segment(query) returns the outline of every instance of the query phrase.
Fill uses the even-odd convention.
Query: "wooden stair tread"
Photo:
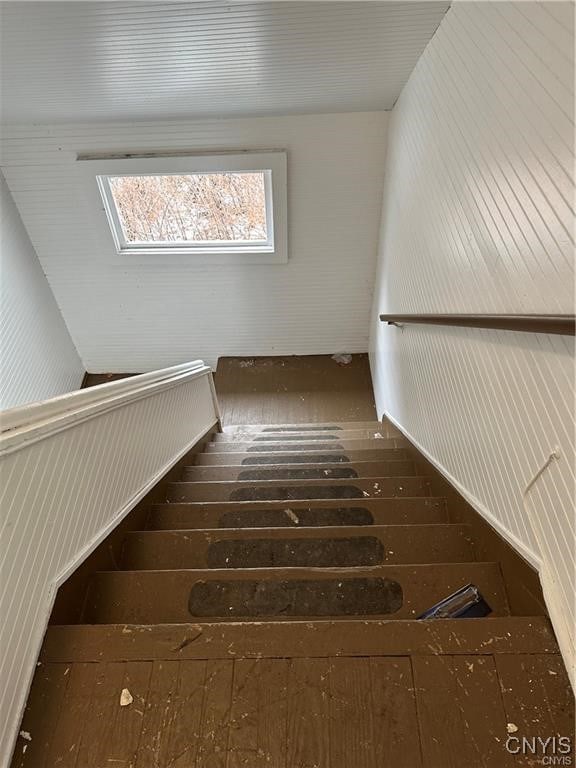
[[[360,478],[339,479],[240,481],[184,482],[169,483],[167,491],[167,499],[171,502],[194,501],[248,501],[286,499],[318,499],[341,498],[349,499],[380,498],[403,496],[413,497],[430,495],[430,481],[424,476],[408,476],[402,477]]]
[[[558,646],[549,620],[542,616],[530,617],[504,616],[479,619],[439,620],[342,619],[337,622],[327,620],[279,622],[232,622],[168,624],[99,624],[53,625],[48,628],[41,656],[41,663],[53,663],[202,658],[248,658],[352,656],[428,655],[558,654]]]
[[[367,461],[324,463],[288,464],[256,466],[229,465],[209,466],[191,466],[184,469],[181,478],[181,482],[209,481],[255,481],[271,479],[326,479],[337,477],[416,476],[417,473],[413,462],[405,460],[393,460],[389,461]],[[309,478],[304,475],[310,474]]]
[[[284,568],[270,569],[135,571],[104,571],[96,574],[88,590],[82,623],[190,623],[191,617],[187,606],[192,587],[197,583],[234,581],[303,580],[378,578],[393,580],[399,583],[403,591],[403,604],[395,614],[386,618],[402,619],[417,616],[448,595],[470,582],[476,584],[493,610],[495,616],[508,614],[509,610],[499,565],[495,563],[468,562],[455,564],[399,565],[386,565],[369,568],[329,569]],[[226,617],[212,617],[212,621]]]
[[[248,432],[239,430],[232,433],[217,433],[213,435],[211,441],[215,443],[240,442],[282,442],[287,441],[294,442],[321,441],[363,440],[393,438],[399,438],[403,437],[398,431],[378,427],[374,428],[354,429],[306,431]]]
[[[445,499],[427,496],[412,498],[403,497],[354,499],[350,500],[335,499],[316,501],[305,500],[242,502],[201,502],[158,504],[153,506],[147,522],[148,528],[155,530],[178,528],[221,528],[223,515],[234,512],[241,513],[253,511],[277,510],[284,513],[287,508],[295,511],[309,509],[330,509],[351,508],[369,511],[374,523],[385,524],[399,524],[448,522],[447,512]],[[283,514],[282,523],[287,524]]]
[[[239,431],[258,434],[262,432],[271,431],[277,431],[280,429],[287,429],[300,431],[304,429],[318,431],[319,428],[339,428],[343,430],[350,429],[382,429],[387,426],[383,422],[375,421],[350,421],[342,422],[334,421],[332,422],[313,422],[291,423],[267,424],[242,424],[226,425],[223,429],[223,434],[229,434]]]
[[[324,450],[314,449],[303,451],[293,451],[289,452],[275,451],[259,453],[250,453],[239,451],[227,452],[223,450],[199,454],[196,458],[195,466],[226,465],[259,466],[269,464],[320,463],[367,461],[409,460],[408,450],[401,448],[392,448],[378,447],[374,449],[352,449],[342,450],[336,449]]]
[[[243,452],[254,453],[277,452],[333,450],[356,450],[384,448],[402,448],[408,445],[405,438],[393,437],[387,437],[379,439],[374,438],[368,439],[353,439],[335,440],[324,442],[320,440],[314,441],[268,441],[261,443],[240,440],[231,442],[210,442],[206,444],[205,452]]]
[[[191,627],[170,628],[174,635],[162,644],[167,658],[158,657],[158,640],[141,627],[123,637],[143,639],[148,649],[143,658],[64,663],[44,661],[36,671],[34,686],[42,695],[29,701],[11,768],[34,768],[58,765],[178,765],[309,766],[332,766],[340,768],[437,768],[448,765],[444,756],[452,755],[451,765],[509,768],[519,764],[505,749],[509,723],[514,723],[521,734],[531,734],[535,724],[542,735],[561,734],[574,738],[574,700],[558,653],[457,653],[458,640],[443,643],[455,649],[453,654],[416,653],[396,655],[369,654],[361,655],[243,657],[217,640],[210,645],[220,648],[220,657],[191,654],[202,648],[203,636]],[[121,688],[128,688],[134,701],[129,707],[118,706]],[[109,634],[91,637],[110,645],[111,627],[83,628],[79,631],[104,630]],[[538,696],[533,696],[534,680],[538,685]],[[487,625],[491,620],[475,620]]]
[[[333,558],[347,554],[345,546],[350,539],[357,544],[378,542],[378,548],[367,548],[366,557],[375,559],[367,564],[458,562],[474,560],[474,556],[469,527],[464,525],[447,524],[443,525],[378,526],[356,526],[297,528],[142,531],[127,533],[120,566],[127,570],[144,570],[206,568],[237,568],[245,557],[251,563],[250,567],[260,567],[256,558],[257,552],[243,550],[257,546],[266,551],[266,542],[300,542],[307,546],[315,540],[319,541],[320,553],[312,552],[312,556],[325,558],[322,562],[309,561],[304,564],[309,567],[361,565],[360,559],[356,562],[331,562]],[[341,542],[345,552],[330,552],[326,542]],[[349,556],[362,557],[362,550],[355,549]],[[291,566],[289,559],[282,565]]]

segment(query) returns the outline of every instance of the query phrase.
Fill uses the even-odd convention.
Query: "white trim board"
[[[102,254],[113,264],[125,268],[137,268],[143,265],[214,265],[285,264],[288,260],[288,242],[287,177],[288,160],[286,151],[246,151],[236,154],[218,152],[210,155],[205,153],[147,157],[127,157],[115,159],[87,159],[78,154],[75,169],[79,175],[84,194],[92,210],[95,224],[93,234],[97,237]],[[269,228],[269,239],[265,244],[215,245],[200,247],[198,243],[183,247],[172,247],[149,244],[138,247],[128,245],[124,242],[121,225],[112,193],[105,179],[116,176],[138,176],[230,172],[261,171],[265,173],[267,223]]]

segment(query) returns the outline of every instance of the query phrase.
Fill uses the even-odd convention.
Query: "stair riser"
[[[559,653],[558,645],[548,619],[542,616],[504,616],[482,621],[411,620],[395,621],[368,618],[337,621],[240,622],[203,623],[201,628],[195,624],[127,625],[53,625],[48,627],[40,659],[42,664],[79,662],[83,663],[172,659],[177,647],[179,660],[236,658],[245,659],[319,658],[340,657],[429,655],[436,654],[460,656],[474,654],[486,656],[487,649],[494,655],[526,654],[532,657],[547,655],[552,666],[556,661],[553,655]]]
[[[303,529],[270,529],[215,531],[134,532],[127,535],[121,565],[124,570],[150,570],[208,568],[317,567],[346,567],[391,564],[466,562],[474,559],[468,526],[452,525],[433,525],[429,526],[351,527]]]
[[[350,463],[372,461],[409,461],[409,455],[405,449],[391,449],[350,451],[341,451],[333,450],[329,451],[283,452],[272,452],[263,454],[240,452],[220,452],[199,454],[196,458],[195,466],[213,466],[217,465],[255,467],[272,465],[289,464]]]
[[[252,501],[310,499],[321,499],[340,498],[344,499],[383,498],[403,496],[411,497],[431,495],[429,481],[421,477],[401,477],[395,478],[318,481],[288,481],[276,480],[259,483],[241,482],[175,483],[169,484],[167,491],[167,501],[172,502]]]
[[[344,507],[342,501],[326,500],[316,504],[304,501],[293,501],[288,505],[284,502],[230,503],[199,503],[155,505],[152,510],[146,526],[153,530],[187,529],[194,530],[209,528],[234,527],[260,527],[285,526],[297,527],[299,523],[285,513],[287,508],[293,511],[298,519],[303,519],[302,511],[308,509],[313,510],[307,518],[318,518],[317,509],[325,510],[340,509]],[[445,500],[431,497],[416,498],[366,499],[352,505],[352,509],[359,509],[368,521],[365,525],[394,525],[444,523],[448,522]],[[268,511],[280,513],[272,520],[268,517],[263,521],[254,521],[252,513],[255,511],[259,513]],[[323,518],[322,525],[339,525]],[[348,518],[346,524],[357,523]],[[305,526],[311,526],[311,522],[307,521]]]
[[[309,431],[313,432],[324,431],[367,430],[372,430],[376,431],[388,428],[394,429],[393,425],[376,421],[363,421],[357,422],[351,421],[349,422],[304,422],[297,424],[292,423],[288,424],[229,425],[224,428],[223,432],[226,434],[233,434],[237,432],[245,432],[251,434],[264,434],[281,431],[289,434],[294,432]]]
[[[387,461],[389,462],[335,463],[331,464],[281,465],[273,465],[266,467],[241,467],[235,466],[203,467],[196,466],[185,468],[181,479],[183,482],[244,481],[287,479],[317,479],[408,476],[417,474],[413,463],[409,461]]]
[[[289,441],[287,442],[330,441],[355,440],[363,440],[393,438],[401,438],[402,436],[397,430],[381,429],[361,429],[357,430],[328,431],[284,432],[257,433],[242,431],[237,431],[233,433],[217,433],[212,437],[212,442],[251,442],[256,443],[273,441],[278,442]]]
[[[362,450],[375,450],[395,448],[403,448],[407,447],[407,440],[400,438],[383,438],[381,439],[335,440],[329,441],[275,441],[255,442],[251,441],[217,442],[209,442],[205,449],[207,453],[224,452],[239,452],[252,454],[257,453],[284,452],[306,452]]]
[[[90,587],[85,606],[84,623],[183,623],[224,620],[241,617],[238,608],[228,614],[209,617],[210,605],[203,606],[204,616],[192,615],[188,608],[191,591],[196,584],[216,581],[221,583],[240,580],[254,582],[255,570],[221,571],[135,571],[102,572],[96,575]],[[322,580],[326,579],[343,581],[353,578],[383,578],[400,585],[403,594],[402,605],[392,614],[381,614],[392,619],[414,618],[445,597],[469,582],[476,584],[492,608],[495,616],[509,613],[499,565],[487,563],[466,563],[460,564],[389,566],[351,570],[275,569],[258,571],[257,581]],[[325,613],[314,616],[307,613],[308,619],[323,617]],[[287,620],[280,615],[274,615],[275,620]],[[261,617],[249,616],[255,621]]]

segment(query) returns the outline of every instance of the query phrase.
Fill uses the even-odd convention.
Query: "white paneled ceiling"
[[[390,109],[445,13],[450,2],[260,2],[250,3],[213,0],[208,2],[152,3],[101,2],[1,2],[2,119],[5,123],[248,116],[254,115],[333,112]]]

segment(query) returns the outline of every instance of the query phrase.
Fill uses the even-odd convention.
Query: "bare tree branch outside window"
[[[265,241],[267,237],[264,173],[260,172],[240,172],[179,175],[111,177],[109,181],[127,242],[251,241]]]

